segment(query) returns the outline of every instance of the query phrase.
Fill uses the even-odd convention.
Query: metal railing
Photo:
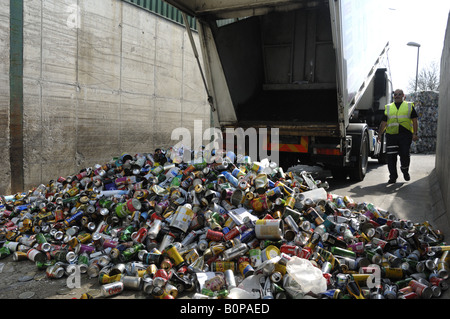
[[[143,9],[147,10],[179,24],[184,25],[182,14],[178,9],[169,4],[164,1],[160,0],[121,0],[123,1],[137,6]],[[190,27],[194,30],[197,30],[197,24],[196,19],[190,16],[187,16]]]

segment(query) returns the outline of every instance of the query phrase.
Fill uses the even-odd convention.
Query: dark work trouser
[[[412,134],[404,133],[392,135],[390,134],[386,134],[386,153],[387,157],[388,169],[390,174],[389,178],[395,181],[398,177],[397,170],[397,156],[400,156],[400,161],[401,169],[402,173],[408,173],[410,164],[410,149],[412,141]]]

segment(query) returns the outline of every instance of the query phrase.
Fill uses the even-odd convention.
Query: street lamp
[[[421,45],[419,43],[413,42],[408,42],[407,44],[408,46],[417,47],[418,50],[417,55],[417,60],[416,77],[415,92],[417,92],[418,83],[418,79],[419,61],[419,53]]]

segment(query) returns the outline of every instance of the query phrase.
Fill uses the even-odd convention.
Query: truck
[[[319,165],[331,172],[334,178],[349,178],[356,181],[364,180],[367,170],[369,157],[385,163],[385,142],[377,143],[378,128],[384,113],[384,106],[392,101],[392,84],[390,77],[388,53],[389,49],[383,17],[385,13],[377,0],[354,1],[350,0],[164,0],[173,6],[196,19],[203,63],[199,64],[211,107],[213,124],[225,132],[227,128],[266,128],[269,134],[259,145],[269,151],[279,151],[279,165],[285,168],[298,164]],[[278,128],[277,144],[272,142],[271,128]],[[190,33],[192,45],[197,57],[197,49]]]

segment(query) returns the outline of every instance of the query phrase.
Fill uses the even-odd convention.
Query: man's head
[[[394,93],[394,99],[395,103],[399,103],[403,102],[404,98],[404,94],[403,90],[397,89]]]

